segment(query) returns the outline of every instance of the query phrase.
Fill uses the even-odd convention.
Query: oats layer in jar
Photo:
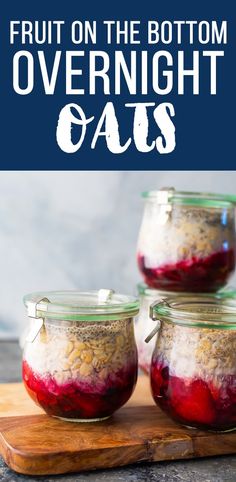
[[[162,320],[152,358],[151,373],[151,382],[152,392],[155,402],[176,421],[188,426],[218,431],[224,431],[236,429],[236,329],[226,329],[214,328],[214,322],[211,328],[184,326]]]
[[[138,351],[138,360],[139,366],[145,374],[149,374],[152,356],[156,341],[156,335],[146,344],[145,339],[154,328],[156,323],[150,318],[150,307],[153,302],[157,302],[169,297],[178,296],[187,296],[191,297],[193,293],[182,293],[178,292],[176,293],[160,290],[151,289],[145,283],[139,283],[137,286],[137,290],[139,294],[140,302],[140,310],[135,325],[135,333]],[[202,293],[201,296],[211,296],[216,299],[223,297],[226,299],[234,298],[236,295],[236,290],[230,285],[215,293]]]
[[[151,287],[157,289],[164,289],[172,291],[213,292],[223,287],[227,282],[235,267],[235,213],[233,204],[228,206],[217,207],[193,206],[171,203],[163,205],[148,199],[139,236],[137,257],[138,265],[146,283]]]
[[[45,318],[42,328],[32,343],[26,343],[23,358],[23,381],[29,394],[48,414],[65,419],[79,421],[100,420],[106,418],[123,405],[130,397],[134,389],[137,378],[137,350],[134,336],[133,317],[122,317],[118,320],[118,314],[113,312],[110,319],[99,319],[104,315],[102,306],[92,307],[90,313],[86,319],[73,320],[51,319]],[[91,319],[91,311],[97,309],[96,320]],[[133,311],[137,314],[138,300]],[[117,306],[112,310],[117,312]]]

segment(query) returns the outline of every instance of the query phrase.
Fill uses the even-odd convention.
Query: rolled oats
[[[46,322],[39,337],[35,340],[34,344],[29,344],[26,348],[25,355],[30,364],[38,373],[53,373],[58,382],[65,379],[65,372],[73,379],[77,378],[78,374],[83,377],[92,376],[96,377],[98,373],[101,380],[110,373],[120,370],[124,365],[136,355],[136,348],[132,323],[132,319],[127,319],[90,325],[82,322],[78,325],[70,325],[61,327],[60,323],[48,323]]]
[[[176,376],[193,378],[197,376],[204,380],[208,380],[211,377],[221,377],[225,375],[232,375],[236,374],[236,353],[235,349],[236,337],[236,330],[215,329],[205,328],[177,326],[171,323],[163,322],[159,331],[153,357],[157,356],[162,359],[170,369]]]
[[[139,237],[138,250],[146,259],[149,267],[165,265],[167,263],[176,263],[179,261],[194,257],[198,258],[203,256],[206,257],[222,249],[224,242],[227,242],[228,249],[235,246],[235,226],[234,211],[227,210],[227,223],[222,223],[222,208],[215,209],[204,207],[201,208],[193,206],[173,205],[170,213],[164,225],[159,222],[162,217],[162,211],[160,206],[147,205]]]

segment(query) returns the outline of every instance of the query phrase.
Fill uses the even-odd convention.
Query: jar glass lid
[[[133,297],[113,292],[113,290],[105,289],[89,291],[84,292],[80,291],[55,291],[31,293],[26,295],[23,300],[29,315],[33,312],[36,318],[44,318],[85,321],[94,321],[113,320],[135,316],[139,310],[139,300]]]
[[[180,325],[189,326],[195,326],[206,328],[236,329],[236,297],[229,297],[225,298],[224,294],[218,298],[208,297],[203,297],[199,295],[188,297],[177,297],[167,298],[158,303],[153,303],[150,309],[150,314],[152,318],[161,321],[165,321]]]
[[[174,297],[172,296],[179,297],[190,297],[195,295],[195,293],[187,292],[175,292],[171,291],[154,289],[149,287],[147,284],[143,283],[138,283],[137,285],[137,289],[139,296],[149,297],[150,298],[155,299],[155,295],[157,298],[164,297]],[[227,286],[214,293],[201,293],[202,298],[203,297],[210,297],[217,298],[222,297],[226,298],[235,297],[236,299],[236,288],[232,286]]]
[[[143,283],[138,283],[137,285],[137,289],[139,296],[143,296],[152,298],[153,299],[154,299],[156,295],[158,297],[163,296],[169,296],[176,295],[176,291],[175,293],[170,291],[154,289],[155,288],[150,288],[147,284]]]
[[[236,204],[236,195],[228,195],[212,193],[197,192],[177,191],[173,188],[162,188],[164,189],[147,191],[141,194],[143,197],[149,200],[154,201],[159,204],[177,204],[219,208],[225,207],[226,208],[232,206],[232,204]]]

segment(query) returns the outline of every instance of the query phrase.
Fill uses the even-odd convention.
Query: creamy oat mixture
[[[168,367],[171,374],[181,378],[200,378],[206,381],[211,380],[216,384],[221,382],[222,377],[236,374],[236,330],[226,330],[178,326],[171,323],[163,322],[158,333],[154,357],[159,359]]]
[[[192,206],[165,205],[158,205],[154,203],[148,203],[145,208],[145,212],[140,232],[138,244],[138,252],[145,257],[145,266],[150,268],[176,262],[190,258],[194,256],[198,258],[204,258],[223,249],[235,248],[235,227],[234,214],[227,210],[212,208],[200,208]]]
[[[132,319],[125,319],[125,320],[101,322],[80,322],[73,326],[70,321],[67,326],[65,321],[58,321],[49,322],[45,321],[45,325],[33,343],[27,343],[25,349],[24,358],[35,373],[43,376],[50,375],[54,377],[58,384],[71,380],[81,379],[96,383],[97,378],[104,381],[109,374],[118,371],[130,363],[136,361],[136,347],[135,343]]]

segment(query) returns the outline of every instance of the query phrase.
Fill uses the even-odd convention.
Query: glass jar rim
[[[155,201],[158,204],[172,204],[189,205],[202,207],[217,208],[228,208],[234,206],[236,203],[236,195],[199,192],[178,191],[173,188],[162,188],[164,189],[146,191],[142,193],[142,197],[153,202]]]
[[[171,323],[179,325],[196,327],[220,329],[236,329],[236,297],[225,297],[223,293],[223,296],[219,295],[217,298],[211,297],[203,297],[199,295],[188,297],[175,297],[167,298],[157,303],[153,303],[150,309],[150,316],[155,320],[171,322]]]
[[[41,318],[78,321],[98,321],[115,320],[132,317],[138,314],[139,310],[139,300],[134,297],[114,292],[113,290],[106,290],[79,291],[60,291],[36,292],[25,295],[23,299],[24,304],[27,309],[34,304],[36,308],[36,317]]]
[[[165,296],[170,298],[175,297],[190,297],[195,295],[196,293],[190,292],[177,292],[164,290],[160,290],[153,288],[149,287],[146,283],[141,282],[137,284],[138,296],[149,297],[153,299],[154,296]],[[236,288],[230,285],[220,289],[216,292],[212,293],[198,293],[200,295],[203,297],[208,297],[219,298],[217,297],[225,298],[236,297]]]
[[[153,288],[150,287],[146,284],[141,282],[137,284],[137,288],[138,294],[140,296],[150,297],[153,298],[155,295],[160,296],[169,296],[169,297],[175,293],[173,291],[161,290],[160,288],[160,290]]]

